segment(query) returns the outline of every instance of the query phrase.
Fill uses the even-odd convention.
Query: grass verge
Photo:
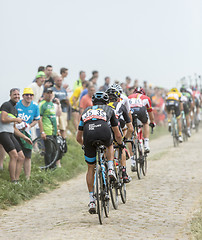
[[[191,224],[191,234],[192,238],[190,239],[201,240],[202,238],[202,200],[200,206],[200,207],[198,212],[196,213],[192,219]]]
[[[68,151],[61,160],[62,168],[58,168],[54,170],[47,170],[49,171],[40,170],[33,162],[32,164],[31,177],[29,181],[26,180],[24,174],[22,173],[20,178],[20,182],[21,186],[19,185],[14,185],[10,180],[8,169],[8,157],[4,162],[4,170],[0,172],[0,209],[5,209],[10,206],[19,204],[23,201],[28,200],[41,193],[46,192],[59,186],[59,182],[65,181],[82,172],[86,169],[86,166],[83,155],[83,152],[79,144],[76,142],[75,137],[72,136],[67,139]]]

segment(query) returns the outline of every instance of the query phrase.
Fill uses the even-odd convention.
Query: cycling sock
[[[131,155],[131,165],[134,165],[136,162],[133,155],[132,157]]]
[[[93,194],[93,192],[89,192],[89,194],[90,202],[96,201],[95,200]]]
[[[113,161],[109,160],[111,161],[108,161],[108,169],[114,169],[113,165]]]
[[[144,141],[144,147],[148,147],[149,145],[149,138],[145,138]]]
[[[179,132],[179,136],[183,135],[182,134],[182,132]]]

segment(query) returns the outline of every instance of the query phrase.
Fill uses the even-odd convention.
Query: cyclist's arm
[[[76,138],[77,142],[81,145],[83,145],[83,131],[82,130],[78,130]]]
[[[26,136],[22,133],[15,127],[14,128],[14,134],[19,137],[23,138],[25,141],[31,145],[32,145],[32,143],[31,139]]]
[[[153,111],[149,112],[148,111],[150,122],[153,123],[154,123],[154,116]]]
[[[2,111],[1,114],[1,119],[2,123],[9,123],[14,122],[21,123],[22,121],[22,119],[20,118],[13,118],[9,117],[7,112],[6,111]]]
[[[115,138],[118,143],[118,144],[122,144],[122,136],[119,130],[118,126],[114,126],[116,127],[112,127],[113,133],[114,131]]]

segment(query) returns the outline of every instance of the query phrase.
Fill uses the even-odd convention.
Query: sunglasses
[[[33,94],[23,94],[26,96],[33,96]]]

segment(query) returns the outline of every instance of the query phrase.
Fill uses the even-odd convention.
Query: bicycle
[[[122,175],[122,168],[121,164],[122,152],[122,148],[119,146],[114,144],[114,169],[116,177],[116,181],[110,181],[110,192],[112,204],[114,208],[114,209],[118,209],[118,197],[120,193],[122,203],[126,204],[126,183],[124,183]]]
[[[173,105],[171,108],[172,117],[171,122],[171,135],[172,133],[174,147],[177,147],[179,145],[178,132],[178,125],[175,113],[175,108]]]
[[[134,114],[133,124],[134,130],[132,134],[132,138],[131,139],[126,141],[126,142],[130,142],[132,146],[133,157],[134,157],[136,164],[136,170],[138,178],[138,179],[142,179],[142,175],[146,176],[147,170],[147,153],[144,153],[144,150],[143,145],[144,141],[142,132],[142,128],[143,126],[141,122],[138,118],[137,114]]]
[[[52,136],[46,136],[46,140],[45,140],[40,137],[37,138],[33,140],[33,147],[32,151],[33,155],[32,160],[42,169],[54,168],[55,167],[55,163],[58,159],[59,153],[59,148],[56,139]]]
[[[110,216],[109,215],[109,184],[107,170],[107,162],[105,161],[104,154],[104,148],[102,141],[98,140],[97,140],[93,142],[93,146],[96,147],[96,155],[95,172],[93,192],[94,197],[96,200],[96,208],[100,224],[104,223],[103,222],[103,209],[106,217]]]

